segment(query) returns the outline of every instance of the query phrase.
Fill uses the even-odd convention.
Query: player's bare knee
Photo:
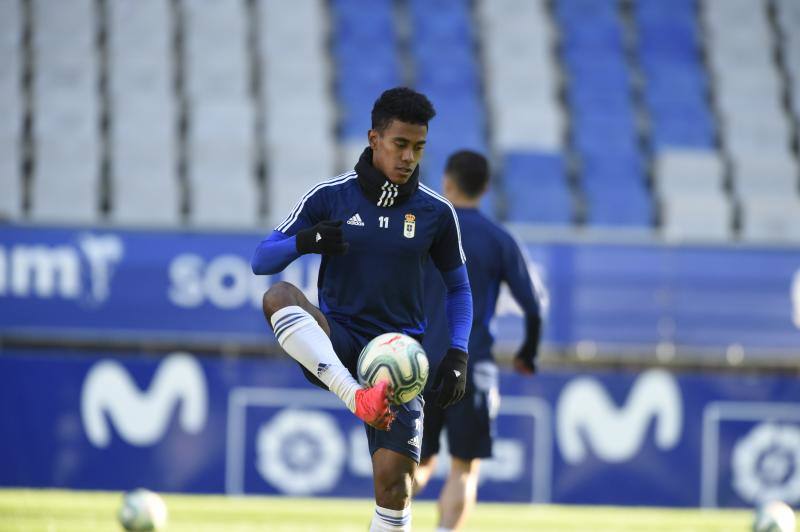
[[[376,503],[383,508],[394,509],[404,509],[410,502],[412,490],[412,476],[408,474],[404,474],[390,480],[376,483],[375,489]]]
[[[280,281],[271,286],[264,294],[262,298],[262,308],[266,318],[270,319],[273,314],[284,307],[297,304],[297,295],[298,289],[288,282]]]

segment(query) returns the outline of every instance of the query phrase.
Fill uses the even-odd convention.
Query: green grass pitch
[[[364,499],[315,499],[268,497],[250,497],[192,496],[165,494],[164,498],[169,512],[168,532],[325,531],[367,531],[373,507],[372,501]],[[631,531],[749,531],[752,513],[746,510],[677,510],[671,509],[505,504],[479,503],[464,531],[588,531],[592,532]],[[45,490],[0,490],[0,532],[81,532],[122,530],[115,519],[121,497],[119,492],[100,492]],[[413,524],[415,530],[433,530],[435,526],[435,503],[424,501],[414,503]]]

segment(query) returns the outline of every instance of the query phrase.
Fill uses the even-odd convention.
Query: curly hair
[[[371,113],[372,129],[381,132],[387,128],[393,119],[412,124],[427,126],[429,121],[436,115],[433,106],[426,96],[406,87],[397,87],[384,91],[375,102]]]

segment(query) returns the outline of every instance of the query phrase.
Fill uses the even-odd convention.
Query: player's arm
[[[442,230],[431,251],[431,255],[436,266],[440,271],[447,289],[445,307],[451,340],[449,349],[438,365],[431,390],[436,394],[436,402],[440,407],[445,408],[461,400],[466,390],[468,354],[467,349],[473,316],[472,295],[465,263],[466,259],[460,241],[460,232],[454,208],[448,215],[442,225]]]
[[[251,261],[253,272],[258,275],[268,275],[280,272],[293,261],[301,255],[309,253],[315,253],[329,255],[340,255],[345,253],[349,247],[348,243],[344,241],[341,228],[342,220],[337,221],[323,221],[309,228],[299,230],[295,235],[290,236],[276,230],[258,245]]]
[[[533,374],[536,370],[536,359],[541,336],[542,323],[540,305],[534,289],[534,285],[527,268],[527,262],[517,243],[510,236],[504,246],[503,255],[503,269],[504,279],[507,283],[514,299],[522,308],[525,319],[525,338],[513,361],[516,370],[525,374]]]
[[[252,271],[258,275],[268,275],[278,273],[301,255],[311,253],[330,255],[340,255],[346,253],[349,246],[344,240],[341,227],[342,221],[330,221],[325,191],[315,187],[301,199],[286,219],[266,238],[257,246],[251,261]]]

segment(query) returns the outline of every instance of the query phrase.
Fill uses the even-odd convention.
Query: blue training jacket
[[[424,270],[431,262],[445,280],[450,310],[446,319],[451,324],[448,344],[466,350],[472,318],[471,300],[456,210],[446,199],[422,184],[406,201],[391,207],[379,207],[368,199],[361,189],[355,171],[318,184],[306,193],[291,212],[257,248],[252,261],[255,274],[275,274],[299,256],[295,248],[295,234],[324,220],[343,220],[343,237],[350,245],[348,252],[340,256],[323,255],[318,278],[319,307],[327,316],[367,336],[396,331],[418,337],[425,333],[427,323],[423,305]]]

